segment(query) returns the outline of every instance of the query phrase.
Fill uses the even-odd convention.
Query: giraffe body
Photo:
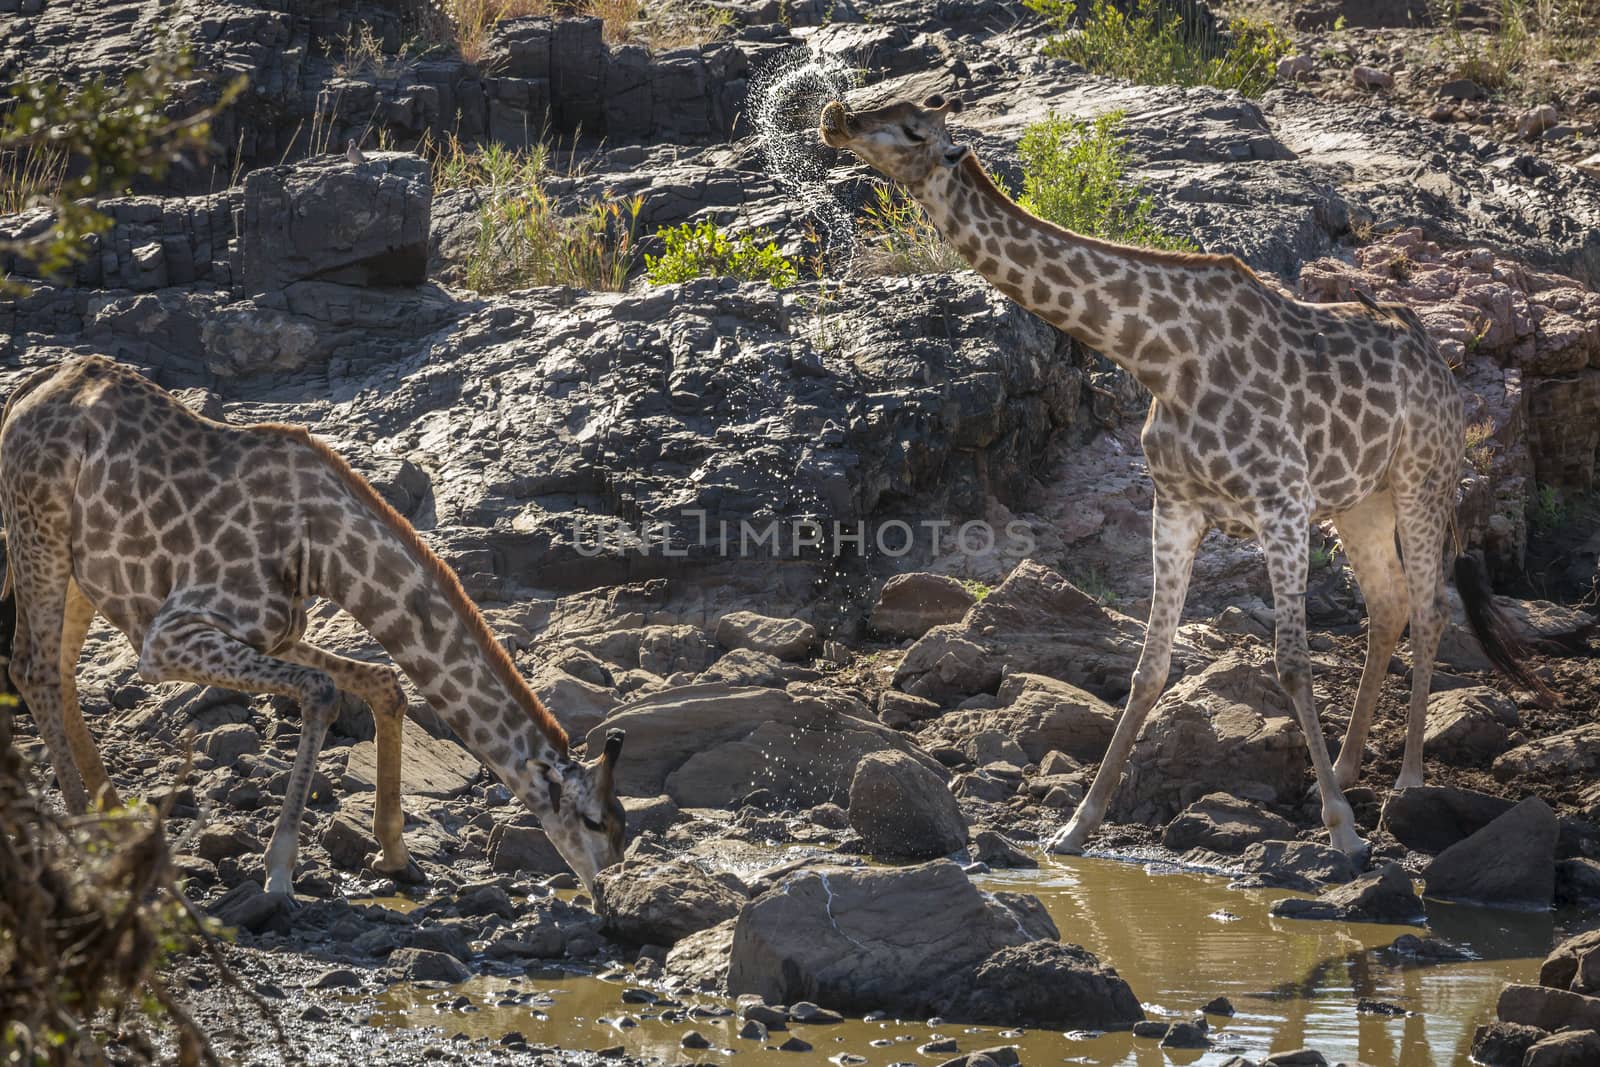
[[[1049,843],[1055,851],[1076,851],[1104,817],[1141,726],[1168,681],[1171,649],[1198,544],[1210,527],[1260,540],[1274,591],[1277,671],[1306,737],[1332,844],[1350,854],[1365,852],[1342,791],[1355,783],[1382,679],[1403,628],[1412,625],[1413,684],[1399,788],[1422,784],[1422,734],[1433,663],[1446,615],[1443,562],[1446,525],[1464,451],[1462,404],[1452,375],[1415,315],[1399,305],[1305,304],[1265,284],[1234,257],[1152,251],[1084,237],[1028,214],[994,185],[970,150],[951,142],[944,121],[960,104],[934,97],[921,107],[905,101],[853,115],[837,102],[824,109],[819,135],[905,185],[942,233],[978,271],[1020,304],[1130,371],[1154,397],[1141,437],[1155,489],[1152,528],[1154,587],[1146,639],[1127,702],[1094,783],[1070,822]],[[1336,767],[1330,760],[1313,701],[1305,613],[1309,522],[1332,519],[1369,607],[1369,647],[1352,716]],[[1537,688],[1492,633],[1478,632],[1494,659]]]
[[[379,869],[402,875],[414,869],[403,841],[399,760],[406,699],[394,669],[335,656],[303,641],[307,600],[321,595],[343,606],[379,641],[465,744],[538,814],[557,847],[587,884],[602,867],[620,860],[623,815],[610,781],[621,737],[598,759],[581,766],[568,757],[566,734],[523,681],[452,573],[362,478],[302,429],[277,425],[235,426],[202,418],[131,370],[99,357],[83,357],[36,375],[12,394],[0,425],[0,507],[7,537],[7,579],[17,603],[10,673],[40,725],[68,809],[81,813],[92,799],[116,800],[76,699],[73,672],[94,614],[103,614],[139,650],[139,672],[149,682],[184,681],[290,696],[302,705],[302,730],[281,816],[267,852],[267,889],[290,893],[299,827],[316,759],[342,689],[366,700],[375,715],[378,764],[375,831],[382,848]]]

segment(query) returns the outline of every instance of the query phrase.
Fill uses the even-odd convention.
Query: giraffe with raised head
[[[615,731],[599,756],[583,764],[569,756],[567,735],[515,668],[453,572],[344,460],[301,428],[269,424],[237,426],[200,417],[138,373],[91,355],[36,374],[13,393],[0,420],[0,506],[7,544],[7,581],[16,610],[10,674],[38,724],[69,811],[84,812],[91,801],[114,802],[104,766],[83,720],[72,678],[87,631],[97,613],[121,630],[139,652],[138,671],[149,682],[182,681],[292,697],[301,705],[302,727],[280,817],[266,852],[266,891],[289,896],[302,816],[317,758],[342,689],[364,700],[374,712],[377,760],[374,830],[381,849],[377,870],[403,876],[416,873],[402,836],[401,758],[406,699],[394,669],[334,655],[304,641],[307,600],[323,596],[344,608],[373,635],[460,739],[539,817],[551,840],[587,887],[600,870],[621,860],[625,816],[612,784],[623,736]]]
[[[1462,403],[1450,371],[1414,314],[1398,304],[1305,304],[1269,287],[1233,256],[1161,252],[1078,235],[1034,216],[997,189],[970,148],[954,143],[945,125],[961,102],[937,97],[854,112],[835,100],[822,110],[819,133],[825,144],[850,152],[906,188],[965,259],[1011,299],[1126,369],[1153,397],[1141,437],[1155,491],[1152,524],[1154,583],[1146,638],[1123,712],[1092,786],[1069,822],[1048,843],[1055,852],[1077,852],[1104,817],[1143,722],[1168,681],[1171,649],[1198,544],[1212,526],[1260,541],[1275,598],[1275,667],[1308,743],[1325,823],[1334,847],[1356,856],[1366,850],[1342,790],[1357,782],[1363,749],[1390,657],[1409,620],[1414,673],[1399,789],[1423,783],[1422,742],[1433,661],[1447,616],[1443,568],[1444,541],[1464,451]],[[1349,726],[1335,765],[1330,759],[1313,700],[1304,600],[1308,569],[1308,523],[1332,519],[1368,605],[1368,650]],[[1496,619],[1487,583],[1469,556],[1457,561],[1457,578],[1475,630],[1497,667],[1547,698],[1549,692],[1526,670]]]

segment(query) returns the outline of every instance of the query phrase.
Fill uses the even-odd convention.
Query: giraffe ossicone
[[[307,599],[322,596],[346,609],[378,641],[464,744],[536,813],[555,846],[590,890],[596,873],[621,860],[626,816],[613,788],[624,735],[613,730],[599,755],[583,763],[570,756],[567,734],[528,686],[451,570],[345,460],[301,428],[268,424],[240,426],[205,419],[135,372],[99,356],[71,359],[31,377],[9,397],[0,424],[0,506],[7,542],[7,580],[16,602],[10,674],[37,721],[68,809],[81,814],[93,799],[114,802],[107,775],[79,708],[73,673],[89,626],[98,613],[123,632],[139,653],[139,672],[150,682],[181,681],[294,697],[302,708],[302,728],[281,814],[265,856],[268,892],[290,894],[300,825],[318,754],[343,690],[363,699],[374,712],[377,771],[374,830],[382,851],[375,867],[401,877],[415,870],[402,836],[401,744],[406,698],[393,668],[337,656],[304,641]]]
[[[1453,376],[1417,317],[1402,305],[1306,304],[1264,283],[1235,257],[1138,249],[1077,234],[1034,216],[1002,193],[970,150],[951,139],[945,120],[962,109],[958,101],[937,97],[853,112],[836,100],[822,110],[818,135],[906,187],[945,238],[1002,293],[1130,372],[1153,396],[1141,438],[1155,490],[1152,525],[1154,584],[1145,641],[1127,702],[1092,786],[1069,822],[1048,844],[1056,852],[1078,852],[1105,815],[1145,718],[1164,688],[1195,553],[1204,534],[1213,527],[1259,539],[1275,595],[1275,664],[1308,745],[1332,845],[1354,856],[1366,851],[1342,790],[1355,784],[1383,676],[1404,627],[1410,623],[1414,673],[1399,788],[1423,783],[1422,739],[1433,661],[1447,615],[1443,569],[1445,534],[1465,452],[1462,404]],[[1337,764],[1331,762],[1314,705],[1305,616],[1309,523],[1332,520],[1368,604],[1369,644],[1355,705]],[[1461,580],[1472,568],[1458,559],[1458,582],[1474,631],[1496,665],[1520,683],[1550,698],[1497,628],[1487,582]]]

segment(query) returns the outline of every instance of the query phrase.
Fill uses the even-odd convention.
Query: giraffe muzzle
[[[848,125],[848,114],[843,104],[838,101],[832,101],[824,107],[820,117],[819,132],[823,141],[833,147],[842,147],[849,136]]]

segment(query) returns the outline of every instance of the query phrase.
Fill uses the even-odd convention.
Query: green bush
[[[798,282],[798,271],[793,262],[782,254],[774,242],[747,234],[732,239],[709,219],[695,224],[685,223],[657,231],[666,249],[660,256],[645,255],[646,273],[649,282],[657,285],[683,282],[694,278],[730,276],[748,281],[765,281],[775,289],[790,286]]]
[[[1079,0],[1026,0],[1027,6],[1042,15],[1057,32],[1044,45],[1045,55],[1068,59],[1098,73],[1142,84],[1210,85],[1256,96],[1268,89],[1274,80],[1277,60],[1290,52],[1290,39],[1267,20],[1232,18],[1227,35],[1187,28],[1180,5],[1163,0],[1133,0],[1126,13],[1109,0],[1093,0],[1080,27],[1071,26],[1079,12]]]
[[[1023,193],[1018,202],[1038,216],[1080,234],[1149,247],[1191,252],[1197,248],[1189,239],[1165,234],[1151,218],[1154,201],[1137,186],[1126,183],[1126,139],[1115,133],[1123,113],[1113,112],[1087,122],[1054,115],[1025,129],[1018,146],[1023,172]]]
[[[634,260],[634,235],[641,200],[594,200],[578,215],[562,215],[542,188],[535,186],[517,195],[502,190],[490,195],[480,208],[478,234],[466,266],[466,287],[478,292],[501,292],[521,288],[562,285],[591,290],[622,291]]]

